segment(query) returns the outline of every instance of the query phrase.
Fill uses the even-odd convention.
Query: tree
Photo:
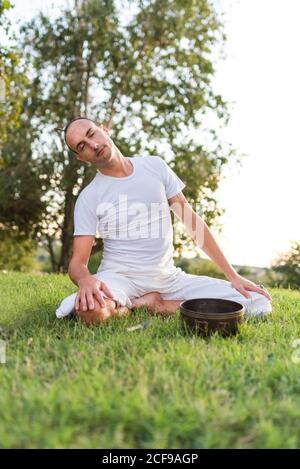
[[[0,44],[0,170],[1,168],[1,152],[3,144],[7,141],[8,132],[12,129],[18,126],[21,110],[23,98],[23,92],[26,81],[24,71],[20,65],[20,55],[14,46],[4,45]],[[6,38],[7,42],[15,40],[14,35],[11,29],[11,23],[8,21],[6,13],[12,6],[9,0],[0,0],[0,35]]]
[[[292,241],[290,250],[287,252],[280,255],[272,264],[272,268],[275,273],[279,274],[279,276],[276,280],[278,285],[284,288],[299,288],[300,284],[300,243],[296,241]]]
[[[10,139],[14,132],[15,138],[19,138],[20,117],[24,100],[24,92],[26,85],[26,77],[24,67],[21,63],[21,55],[15,44],[15,36],[12,30],[12,26],[7,16],[7,12],[12,6],[8,0],[2,0],[0,4],[0,35],[5,39],[0,46],[0,259],[0,269],[27,270],[34,266],[33,258],[35,247],[33,240],[28,237],[29,230],[23,233],[20,224],[20,219],[26,219],[26,207],[29,203],[24,203],[23,196],[25,187],[24,182],[28,172],[28,162],[18,167],[18,155],[12,154],[8,151]],[[19,194],[12,205],[10,195],[13,184],[15,187],[15,191]],[[23,146],[23,157],[25,152]],[[27,191],[31,190],[29,185]],[[17,174],[13,169],[17,169]]]
[[[74,2],[74,7],[64,9],[57,19],[41,14],[23,26],[20,45],[30,66],[30,82],[23,114],[29,128],[30,148],[25,158],[35,167],[36,179],[33,185],[37,198],[39,191],[41,204],[34,213],[29,209],[33,219],[32,228],[37,238],[46,240],[54,271],[66,271],[71,253],[74,203],[79,192],[94,176],[94,169],[78,162],[63,144],[62,137],[55,134],[54,129],[76,115],[87,115],[110,128],[112,137],[125,156],[158,154],[168,158],[169,164],[187,184],[185,193],[191,202],[196,203],[201,197],[203,214],[209,224],[213,223],[221,212],[214,197],[223,167],[235,153],[231,147],[223,148],[215,130],[203,128],[204,116],[209,112],[214,113],[223,124],[228,120],[227,106],[222,97],[214,92],[211,84],[214,68],[211,56],[215,46],[225,40],[220,21],[209,0],[139,0],[129,3],[137,7],[134,16],[125,24],[114,0],[83,0]],[[61,239],[62,250],[58,259],[54,255],[52,243]],[[198,138],[201,134],[211,138],[210,149]],[[14,181],[10,179],[11,193],[15,194]],[[21,146],[15,141],[18,151],[22,152]],[[48,208],[38,212],[43,206]]]
[[[34,270],[38,270],[38,265],[35,260],[36,248],[34,241],[27,237],[21,236],[18,230],[8,230],[2,228],[0,231],[0,270],[11,270],[23,272],[26,272]]]
[[[219,278],[226,279],[225,275],[222,272],[210,259],[206,259],[202,258],[198,255],[195,257],[190,259],[183,257],[176,259],[176,265],[182,269],[186,272],[190,274],[197,275],[201,275],[208,276],[214,278]]]

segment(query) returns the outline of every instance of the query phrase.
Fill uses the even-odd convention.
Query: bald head
[[[64,131],[64,133],[65,141],[67,145],[73,152],[78,154],[78,151],[73,148],[68,140],[68,136],[69,130],[72,126],[76,125],[76,123],[80,123],[84,121],[86,121],[92,123],[96,125],[96,123],[92,120],[86,117],[78,117],[73,119],[65,126]]]
[[[83,118],[76,118],[68,123],[64,130],[65,140],[67,145],[72,151],[78,155],[77,158],[84,161],[101,165],[110,158],[112,148],[114,144],[110,138],[108,129],[101,123],[99,127],[92,119],[81,117]]]

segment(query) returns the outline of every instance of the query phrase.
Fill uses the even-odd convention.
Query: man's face
[[[101,124],[99,127],[91,121],[83,119],[72,122],[67,130],[66,139],[69,146],[78,153],[77,159],[88,162],[100,165],[101,166],[107,162],[111,158],[113,143],[108,134],[108,130]]]

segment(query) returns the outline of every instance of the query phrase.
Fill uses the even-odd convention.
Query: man
[[[65,142],[81,162],[93,164],[96,169],[96,176],[89,185],[82,190],[76,202],[74,214],[74,236],[73,253],[68,270],[70,278],[79,288],[77,292],[63,300],[56,313],[60,318],[74,311],[85,323],[100,322],[114,315],[127,314],[129,310],[145,305],[153,312],[175,312],[183,300],[204,297],[228,299],[242,303],[250,315],[265,315],[272,311],[270,295],[264,288],[239,275],[226,259],[205,222],[191,207],[182,192],[185,185],[159,156],[139,156],[128,158],[123,155],[110,137],[108,129],[102,125],[98,126],[88,118],[81,117],[71,120],[64,130]],[[181,220],[188,233],[195,241],[196,245],[204,251],[221,270],[228,280],[217,279],[204,276],[190,275],[175,267],[173,260],[173,233],[170,210]],[[97,230],[104,241],[103,259],[96,275],[90,275],[87,265]]]

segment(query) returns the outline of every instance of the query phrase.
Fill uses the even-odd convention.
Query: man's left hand
[[[244,296],[247,298],[251,298],[251,295],[247,292],[250,291],[254,291],[259,293],[263,295],[270,301],[272,301],[272,298],[266,289],[259,285],[257,285],[251,281],[245,278],[238,274],[237,273],[235,277],[230,279],[231,283],[232,286]]]

